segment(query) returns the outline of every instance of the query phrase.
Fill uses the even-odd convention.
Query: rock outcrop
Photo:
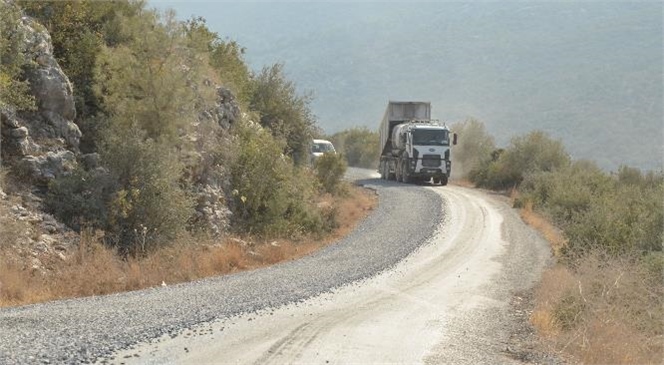
[[[223,136],[230,136],[229,128],[241,118],[241,111],[235,97],[229,89],[222,87],[216,87],[216,95],[214,106],[199,115],[199,121],[194,138],[197,148],[196,156],[192,158],[196,163],[189,167],[191,177],[194,181],[195,215],[192,220],[196,226],[214,236],[220,236],[229,230],[232,213],[230,207],[232,200],[230,196],[231,187],[230,174],[220,165],[210,157],[210,149],[220,141],[208,139],[210,132],[222,134],[222,143],[230,143]]]
[[[76,111],[72,85],[54,57],[51,38],[46,29],[30,17],[22,17],[20,27],[24,34],[24,52],[31,65],[25,70],[32,94],[35,98],[36,110],[28,112],[0,109],[3,162],[11,165],[44,194],[50,181],[69,174],[80,164],[86,170],[101,170],[99,154],[81,155],[79,151],[81,132],[74,122]],[[201,105],[209,105],[199,116],[193,134],[186,137],[196,145],[194,156],[185,159],[196,206],[192,222],[201,229],[218,237],[228,231],[232,213],[228,205],[232,204],[230,175],[211,152],[218,149],[219,144],[230,143],[230,127],[242,118],[241,110],[232,92],[228,88],[218,87],[209,81],[203,86],[216,94],[213,102],[201,100]],[[24,211],[14,204],[10,210],[17,220],[26,219],[36,222],[50,222],[52,217],[42,214],[40,204],[32,204]],[[63,226],[57,226],[56,234],[71,232]],[[31,194],[30,199],[40,199],[41,194]],[[49,234],[54,230],[48,227],[41,227]]]
[[[77,165],[78,149],[81,133],[74,121],[76,114],[72,85],[54,57],[51,38],[46,29],[30,17],[22,17],[18,26],[23,37],[23,51],[29,64],[25,68],[25,73],[35,100],[36,110],[27,112],[14,110],[10,107],[0,108],[0,126],[2,142],[2,166],[12,166],[12,172],[19,174],[22,181],[32,183],[33,187],[11,188],[0,193],[0,223],[1,243],[15,247],[9,252],[18,262],[29,263],[31,269],[44,273],[49,268],[43,263],[55,258],[64,260],[73,250],[79,239],[77,234],[44,211],[42,199],[39,191],[44,192],[50,180],[70,173]]]
[[[75,155],[78,151],[81,134],[80,130],[73,121],[76,116],[72,84],[58,64],[53,54],[51,39],[45,28],[29,17],[22,17],[20,26],[24,36],[24,52],[31,65],[25,70],[37,108],[34,112],[17,112],[6,108],[0,111],[0,123],[2,123],[3,155],[18,167],[26,167],[22,172],[27,173],[32,180],[45,186],[52,179],[60,175],[69,173],[76,163]]]
[[[37,103],[38,111],[25,116],[25,120],[30,122],[32,136],[36,138],[63,138],[69,148],[78,149],[81,133],[74,121],[76,114],[72,84],[58,64],[53,54],[51,38],[45,28],[29,17],[22,17],[22,23],[26,35],[26,54],[34,66],[29,68],[26,73],[31,86],[31,90]]]

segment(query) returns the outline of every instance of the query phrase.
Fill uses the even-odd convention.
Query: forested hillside
[[[330,134],[355,126],[376,130],[388,99],[432,101],[434,118],[456,122],[470,116],[482,120],[501,146],[507,144],[511,136],[534,130],[542,130],[561,140],[574,157],[594,159],[602,168],[615,170],[621,164],[656,170],[661,168],[663,154],[662,3],[623,2],[477,3],[432,2],[415,4],[397,3],[199,3],[191,4],[154,1],[150,4],[176,7],[182,16],[204,13],[211,27],[245,46],[247,58],[254,67],[273,62],[286,62],[286,70],[301,88],[315,91],[316,99],[312,105],[324,129]]]

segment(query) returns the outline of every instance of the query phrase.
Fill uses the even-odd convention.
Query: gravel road
[[[365,181],[374,184],[379,196],[379,207],[346,238],[331,246],[305,258],[258,270],[202,280],[196,282],[105,296],[59,301],[21,307],[0,309],[0,363],[76,363],[119,359],[116,351],[164,336],[174,337],[198,325],[243,314],[252,315],[258,311],[298,303],[340,287],[366,279],[391,268],[433,237],[443,219],[443,199],[434,189],[383,182],[374,179]],[[350,175],[357,178],[364,173],[359,170],[351,170]]]
[[[533,287],[549,257],[548,245],[531,229],[524,225],[504,197],[454,186],[438,187],[407,185],[378,180],[366,170],[351,169],[349,177],[375,189],[379,196],[379,207],[348,237],[310,256],[268,268],[189,283],[106,296],[62,301],[0,310],[0,364],[109,362],[116,363],[388,363],[520,363],[509,349],[509,337],[524,320],[516,320],[510,302],[518,292]]]

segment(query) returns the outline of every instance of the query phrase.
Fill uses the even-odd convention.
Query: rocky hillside
[[[258,234],[266,238],[296,238],[303,235],[327,233],[336,225],[336,215],[317,205],[319,194],[330,193],[312,170],[303,164],[312,137],[318,128],[307,96],[298,95],[296,85],[284,76],[282,65],[269,66],[253,73],[243,59],[243,48],[210,30],[202,18],[180,21],[171,13],[162,14],[133,1],[98,2],[85,0],[70,2],[46,2],[0,0],[0,96],[2,183],[0,199],[0,248],[0,270],[6,257],[16,257],[24,267],[48,272],[48,260],[66,260],[85,233],[121,256],[142,256],[173,244],[219,240],[229,233]]]
[[[0,111],[2,138],[2,161],[6,172],[4,178],[5,191],[0,190],[0,201],[2,244],[6,249],[10,244],[19,256],[31,256],[33,269],[45,269],[40,259],[56,257],[64,260],[78,240],[78,233],[57,220],[45,205],[44,200],[49,191],[49,184],[55,180],[72,175],[75,170],[80,169],[102,175],[109,173],[100,164],[99,153],[81,153],[79,147],[82,134],[76,123],[76,108],[72,84],[54,56],[52,40],[46,28],[29,16],[22,16],[18,25],[23,38],[21,44],[29,66],[24,68],[36,109],[28,111],[18,110],[10,105],[5,105]],[[232,92],[228,89],[208,81],[204,86],[214,91],[214,101],[211,107],[199,112],[195,127],[188,135],[182,135],[195,145],[187,168],[190,172],[195,210],[192,220],[197,226],[214,235],[220,235],[229,230],[231,212],[228,207],[229,175],[222,169],[212,169],[206,165],[206,134],[216,129],[227,136],[229,128],[240,119],[240,108]]]

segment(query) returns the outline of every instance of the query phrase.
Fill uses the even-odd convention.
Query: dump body
[[[392,147],[392,136],[394,127],[402,123],[413,120],[431,120],[431,106],[430,102],[404,102],[390,101],[386,109],[383,119],[381,123],[379,135],[380,135],[381,156],[391,153]]]

